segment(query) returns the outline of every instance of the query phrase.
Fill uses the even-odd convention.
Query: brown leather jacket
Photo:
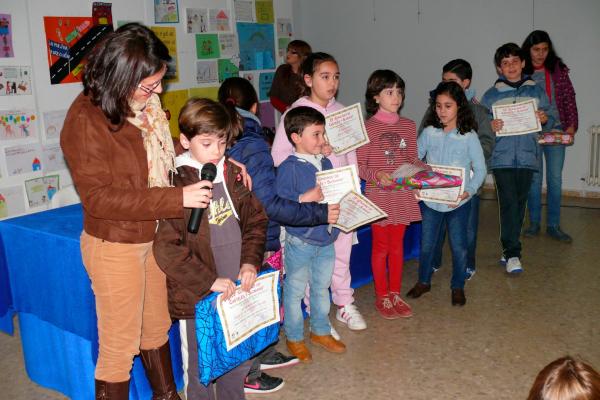
[[[183,216],[183,188],[148,188],[148,176],[147,157],[140,130],[127,122],[116,133],[110,130],[110,123],[99,108],[92,104],[89,97],[82,93],[75,100],[68,111],[61,134],[60,143],[74,182],[82,202],[84,214],[84,229],[88,234],[111,242],[126,243],[144,243],[152,241],[155,233],[158,219],[165,218],[175,218]]]
[[[210,293],[210,288],[217,277],[215,264],[211,248],[208,221],[208,212],[204,212],[198,234],[187,233],[187,225],[192,209],[185,209],[183,218],[161,220],[153,245],[155,258],[167,277],[169,308],[171,316],[176,319],[194,319],[195,303]],[[225,167],[225,182],[234,207],[239,217],[242,239],[242,244],[240,266],[245,263],[261,267],[266,241],[267,217],[259,200],[242,183],[239,168],[226,160]],[[180,166],[174,181],[176,186],[184,186],[199,181],[198,170],[188,166]]]

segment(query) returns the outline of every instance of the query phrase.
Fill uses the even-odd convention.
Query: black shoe
[[[424,284],[420,282],[417,282],[413,288],[407,292],[406,296],[413,298],[417,298],[424,294],[424,293],[429,292],[431,288],[431,284]]]
[[[466,299],[464,289],[455,288],[457,289],[452,289],[451,301],[453,306],[458,305],[463,307],[466,303]]]
[[[550,226],[548,227],[547,228],[547,234],[552,238],[559,241],[566,243],[570,243],[572,242],[572,238],[567,234],[561,230],[559,226],[552,227]]]
[[[283,354],[279,352],[275,352],[269,357],[265,358],[261,358],[260,368],[262,371],[267,370],[290,366],[294,365],[299,363],[299,359],[294,356],[288,356]]]
[[[529,227],[526,229],[525,230],[523,234],[524,237],[533,237],[538,235],[540,231],[540,224],[538,223],[531,223]]]
[[[273,377],[265,373],[261,373],[261,375],[255,380],[251,382],[246,380],[244,383],[244,393],[270,393],[280,390],[284,385],[284,379],[277,377]]]

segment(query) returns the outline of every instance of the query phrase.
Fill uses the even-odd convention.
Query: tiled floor
[[[477,272],[466,288],[467,304],[464,308],[451,307],[449,286],[450,256],[446,247],[443,269],[435,275],[431,292],[416,300],[411,300],[415,315],[412,319],[389,321],[382,319],[375,314],[372,284],[356,290],[357,303],[370,325],[366,331],[352,332],[334,321],[349,350],[345,355],[333,355],[314,348],[314,363],[271,372],[285,378],[286,384],[282,390],[270,395],[248,396],[249,399],[395,399],[423,400],[428,399],[496,400],[525,398],[537,372],[550,361],[565,354],[579,355],[600,370],[600,211],[598,201],[585,203],[586,208],[567,207],[562,210],[563,229],[574,237],[573,245],[558,243],[545,236],[524,240],[523,275],[509,278],[497,263],[499,256],[497,206],[495,201],[486,200],[482,202]],[[40,387],[29,380],[24,370],[19,338],[0,334],[0,399],[62,399],[57,393]],[[410,261],[405,265],[403,293],[416,281],[417,261]]]

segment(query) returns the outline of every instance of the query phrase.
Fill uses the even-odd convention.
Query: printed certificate
[[[450,205],[458,205],[459,203],[458,199],[463,194],[465,185],[465,168],[460,167],[437,165],[430,164],[433,171],[449,175],[459,176],[461,178],[462,182],[461,186],[445,188],[429,189],[423,189],[416,193],[416,198],[419,200]]]
[[[336,168],[330,170],[322,171],[316,173],[316,183],[320,186],[324,196],[323,203],[337,204],[345,194],[351,191],[355,191],[360,193],[360,181],[356,165],[352,164],[347,166]]]
[[[345,154],[365,144],[369,143],[369,139],[365,127],[360,103],[356,103],[326,116],[326,134],[329,144],[332,146],[334,154],[339,155]]]
[[[541,131],[541,124],[536,114],[537,108],[537,104],[535,99],[528,100],[512,104],[497,105],[493,106],[493,115],[494,119],[499,119],[503,120],[503,129],[495,134],[498,136],[505,136],[522,135]]]
[[[274,272],[258,276],[254,285],[249,292],[242,291],[240,286],[238,285],[234,294],[227,300],[222,299],[222,294],[217,297],[217,309],[221,322],[226,343],[227,351],[235,347],[261,329],[280,321],[279,306],[279,300],[277,290],[277,285],[279,277],[279,270]]]
[[[367,198],[356,191],[351,191],[344,196],[340,202],[340,214],[337,222],[333,226],[338,228],[347,233],[361,226],[376,220],[389,216]]]

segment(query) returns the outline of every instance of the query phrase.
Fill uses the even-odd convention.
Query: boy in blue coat
[[[327,224],[309,226],[286,226],[285,259],[286,277],[284,283],[284,327],[289,351],[303,362],[311,362],[312,355],[304,343],[304,323],[301,308],[301,302],[304,297],[306,285],[310,283],[311,312],[310,316],[311,342],[335,353],[345,352],[346,348],[342,342],[332,337],[329,319],[330,301],[328,289],[331,283],[335,258],[334,248],[333,244],[339,233],[339,229],[329,229]],[[321,154],[324,143],[325,117],[318,111],[310,107],[301,106],[291,110],[285,115],[284,124],[287,137],[294,147],[294,153],[281,163],[278,169],[276,184],[277,195],[287,199],[302,202],[322,200],[322,192],[316,184],[316,172],[333,168],[331,162]]]
[[[510,274],[522,273],[520,232],[523,223],[527,199],[534,171],[538,170],[540,153],[538,138],[539,132],[510,136],[497,135],[503,129],[503,121],[499,119],[491,119],[492,130],[497,134],[491,160],[491,168],[495,179],[500,210],[500,233],[503,252],[502,260],[506,260],[506,271]],[[528,76],[523,76],[522,71],[525,65],[525,60],[519,46],[513,43],[507,43],[497,49],[494,58],[495,64],[500,77],[492,87],[486,91],[481,101],[492,116],[492,106],[519,102],[535,98],[537,105],[537,117],[545,129],[555,126],[557,120],[555,112],[551,107],[545,91]]]

